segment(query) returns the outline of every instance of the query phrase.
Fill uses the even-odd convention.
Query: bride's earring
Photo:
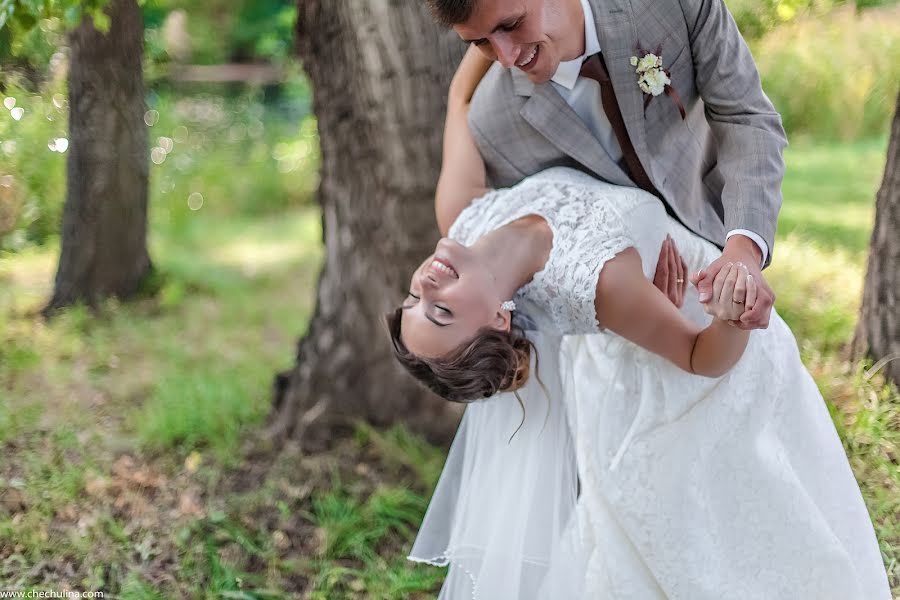
[[[513,311],[516,309],[516,305],[514,301],[512,300],[506,300],[508,301],[504,301],[501,305],[501,310]]]

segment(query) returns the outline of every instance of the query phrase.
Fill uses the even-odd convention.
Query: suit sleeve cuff
[[[768,245],[762,237],[755,233],[745,229],[737,229],[727,232],[726,240],[735,235],[742,235],[749,238],[758,246],[761,251],[762,258],[761,265],[762,266],[766,264],[768,255]]]

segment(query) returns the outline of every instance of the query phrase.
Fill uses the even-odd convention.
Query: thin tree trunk
[[[888,150],[884,177],[877,196],[875,224],[871,240],[867,274],[865,281],[861,313],[854,339],[852,351],[856,358],[867,355],[873,358],[889,379],[900,385],[900,94],[898,96]]]
[[[44,313],[82,300],[93,307],[102,298],[110,296],[126,297],[135,293],[152,268],[146,245],[148,185],[148,133],[143,119],[145,111],[142,69],[143,24],[140,9],[134,0],[113,0],[108,9],[111,20],[110,31],[104,34],[95,29],[89,16],[71,35],[71,62],[69,72],[69,126],[70,148],[67,160],[67,195],[63,215],[61,252],[54,293]]]
[[[321,206],[326,259],[319,281],[317,303],[307,334],[299,341],[295,368],[276,376],[270,433],[276,441],[299,438],[307,448],[321,445],[336,428],[358,418],[380,426],[400,421],[436,440],[447,440],[458,422],[459,409],[427,393],[395,364],[382,315],[402,300],[412,271],[438,240],[432,199],[438,174],[446,92],[452,73],[464,49],[452,32],[435,27],[423,2],[382,0],[298,0],[297,38],[300,58],[312,83],[321,144],[322,168],[318,200]]]

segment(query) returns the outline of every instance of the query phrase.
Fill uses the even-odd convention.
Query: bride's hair
[[[408,350],[401,340],[401,320],[402,308],[397,308],[385,316],[396,358],[406,370],[436,394],[450,401],[467,403],[505,391],[514,391],[522,387],[529,377],[531,352],[536,352],[533,344],[520,328],[513,326],[509,332],[499,331],[489,327],[482,328],[474,337],[440,358],[419,357]]]

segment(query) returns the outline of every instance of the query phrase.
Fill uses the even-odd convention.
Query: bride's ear
[[[511,323],[511,314],[509,311],[497,310],[494,315],[491,323],[491,327],[499,331],[510,331]]]

